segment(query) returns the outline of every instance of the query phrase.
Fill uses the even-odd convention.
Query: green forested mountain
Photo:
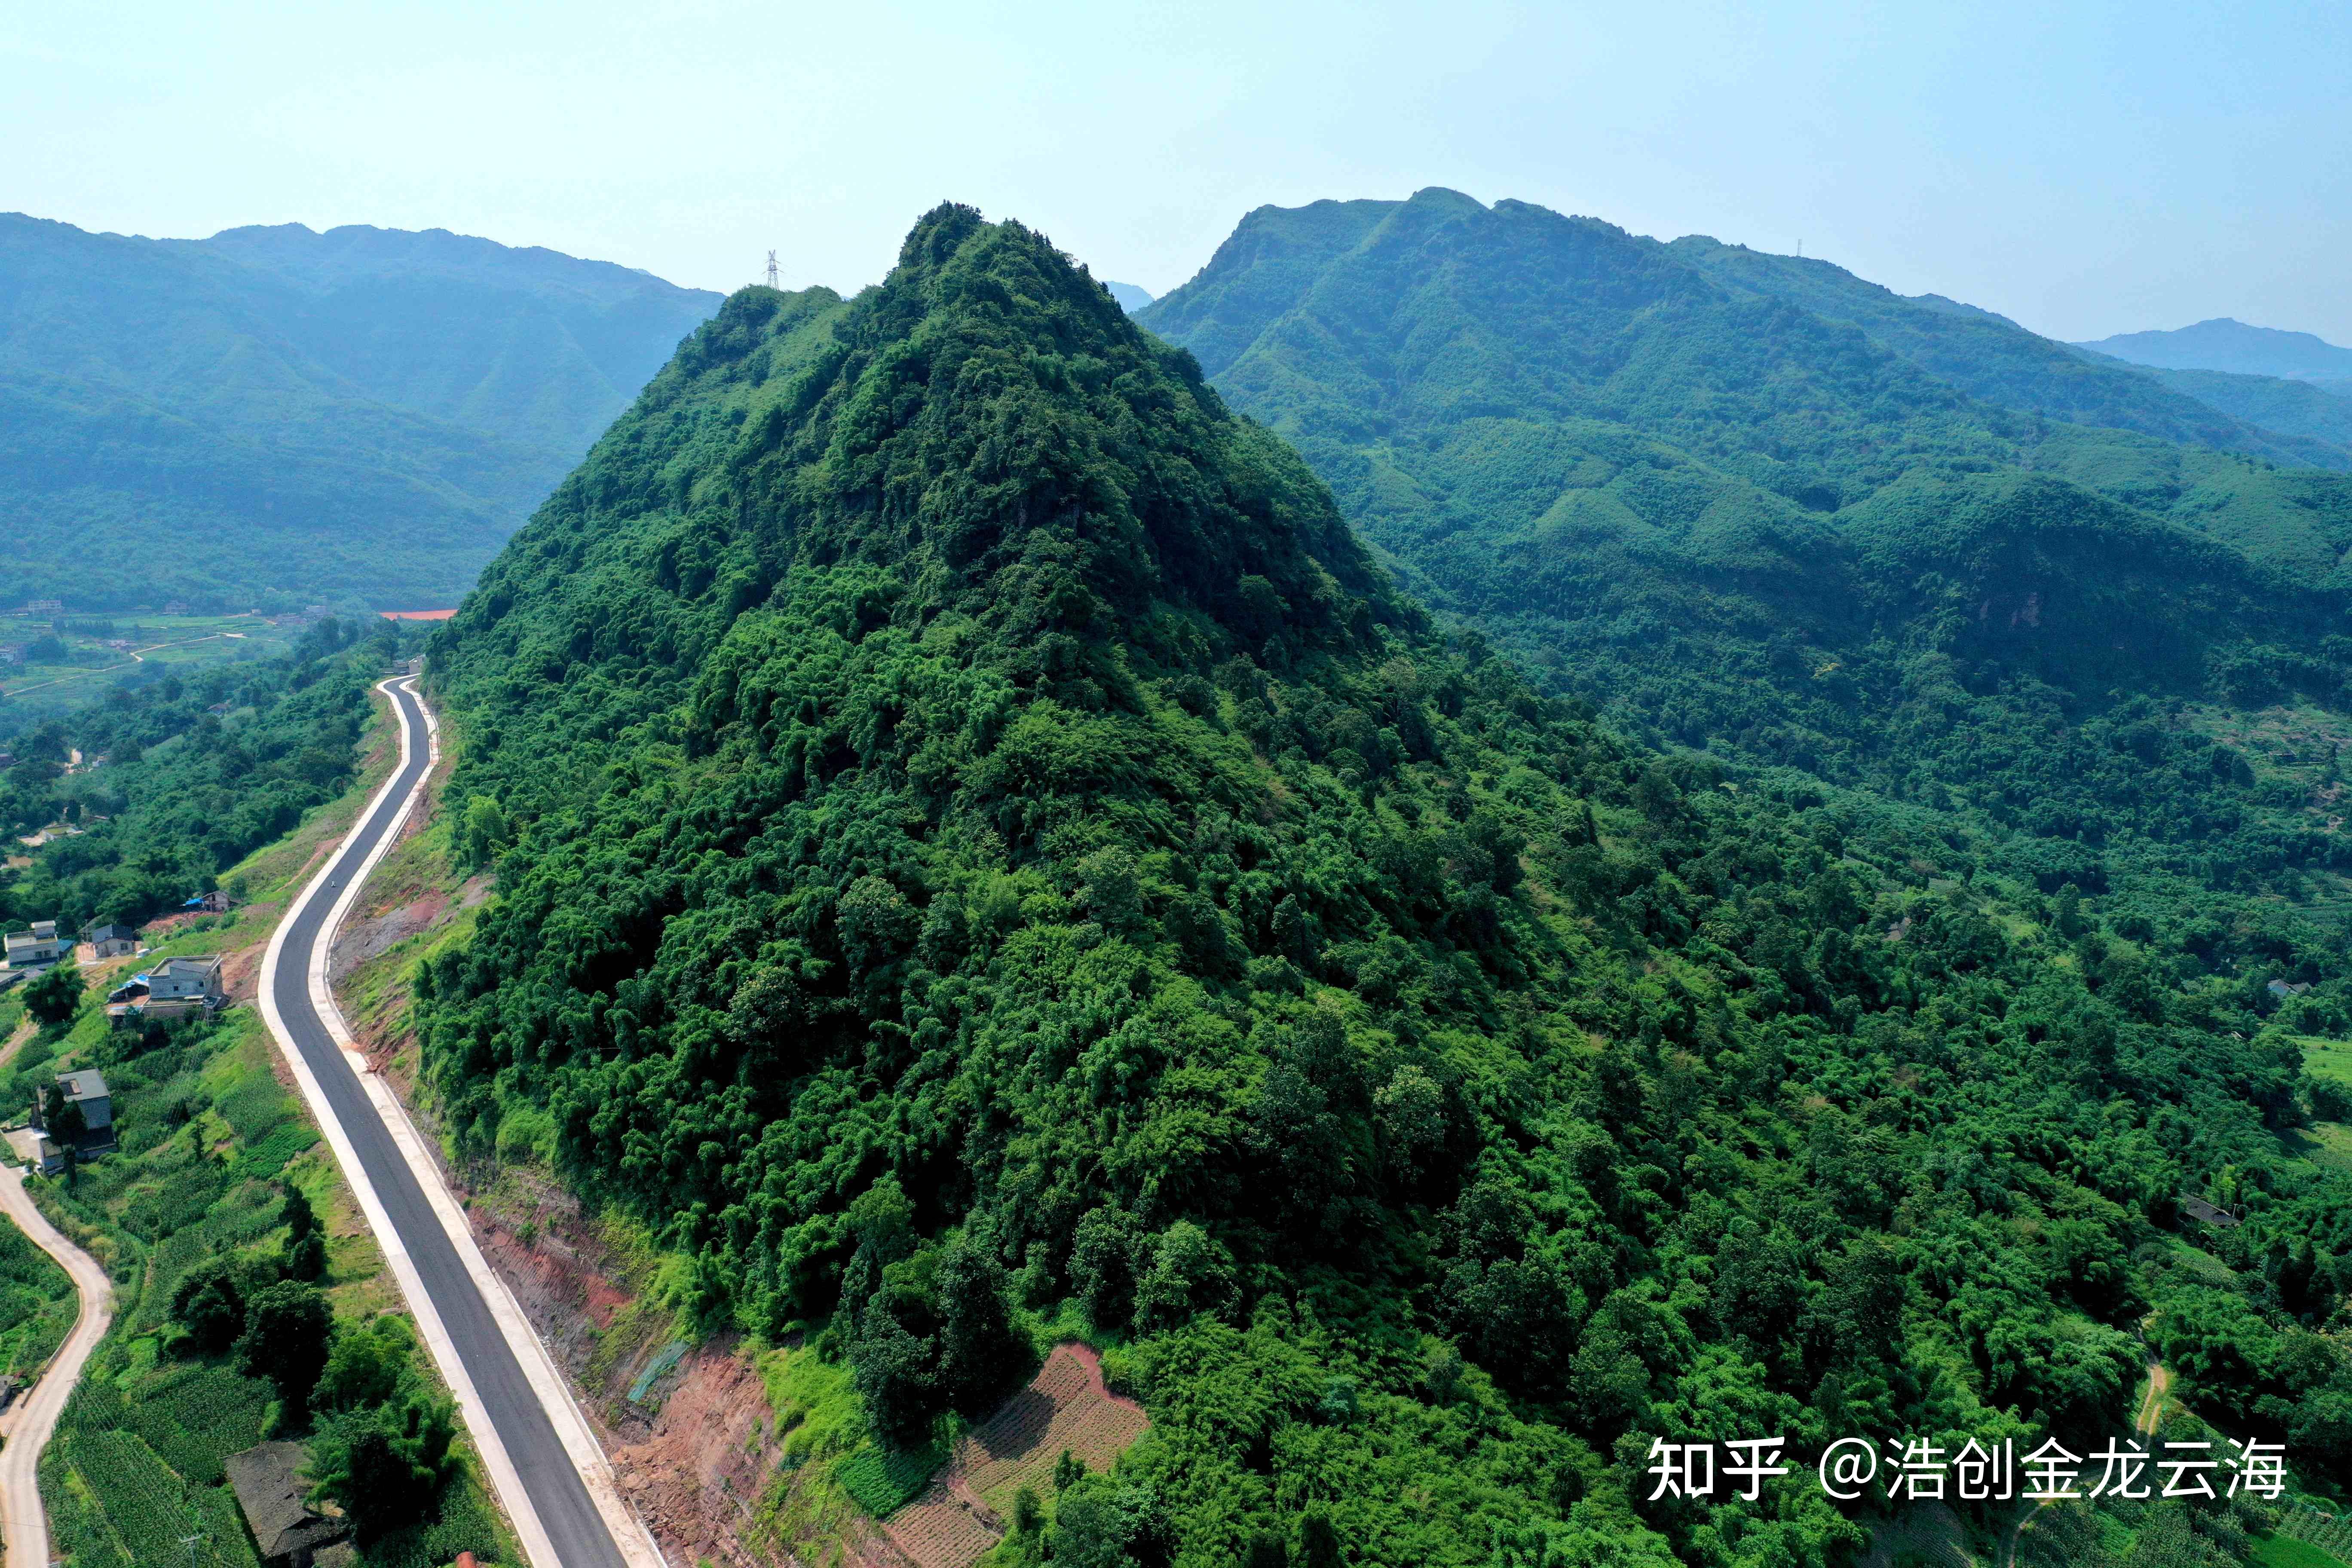
[[[2268,430],[2311,438],[2352,450],[2352,379],[2332,382],[2295,379],[2201,369],[2152,369],[2145,372],[2168,388]]]
[[[2229,318],[2218,318],[2180,329],[2118,334],[2076,346],[2134,363],[2170,369],[2199,369],[2273,377],[2352,384],[2352,350],[2332,344],[2312,333],[2252,326]]]
[[[626,268],[448,235],[346,227],[319,235],[299,226],[231,230],[204,241],[153,241],[0,215],[0,444],[11,459],[0,515],[13,546],[0,556],[0,604],[52,596],[80,611],[178,599],[239,609],[267,599],[423,607],[455,604],[487,559],[718,300]]]
[[[1297,442],[1354,519],[1434,599],[1503,641],[1555,689],[1573,690],[1650,737],[1932,806],[2005,835],[2021,860],[2090,868],[2133,859],[2164,874],[2340,900],[2331,771],[2347,723],[2342,551],[2352,542],[2352,479],[2200,444],[2049,418],[2102,409],[2155,429],[2183,406],[2137,371],[2095,365],[1983,313],[1903,300],[1830,267],[1686,240],[1667,247],[1527,205],[1426,192],[1406,204],[1350,203],[1252,214],[1203,273],[1142,317],[1195,351],[1227,395]],[[2253,748],[2239,715],[2282,702],[2316,705]]]
[[[1831,320],[1857,326],[1876,345],[1982,402],[2089,426],[2135,431],[2173,443],[2245,453],[2295,466],[2352,469],[2352,454],[2336,437],[2271,425],[2200,395],[2196,391],[2041,337],[1994,313],[1938,296],[1903,297],[1823,260],[1771,255],[1696,236],[1673,241],[1670,250],[1728,289],[1784,300]]]
[[[694,336],[494,563],[428,657],[460,753],[446,803],[499,884],[475,932],[417,974],[427,1075],[463,1152],[489,1152],[506,1118],[551,1118],[568,1179],[641,1214],[688,1258],[677,1298],[707,1326],[795,1334],[852,1368],[868,1425],[912,1452],[948,1414],[980,1412],[1025,1371],[1047,1318],[1085,1324],[1154,1423],[1112,1479],[1079,1480],[996,1550],[999,1563],[1779,1564],[1843,1559],[1867,1519],[1795,1480],[1753,1501],[1648,1500],[1649,1442],[1783,1434],[1801,1466],[1832,1435],[2088,1440],[2121,1424],[2148,1332],[2208,1420],[2291,1442],[2315,1486],[2352,1464],[2352,1368],[2321,1332],[2352,1279],[2352,1174],[2297,1156],[2310,1112],[2342,1113],[2263,1016],[2268,976],[2292,975],[2312,1016],[2346,1005],[2343,949],[2271,903],[2209,889],[2191,930],[2099,895],[2093,847],[2039,886],[1946,811],[1635,744],[1465,637],[1443,637],[1354,542],[1329,489],[1038,234],[948,205],[918,224],[887,282],[855,298],[743,289]],[[1533,310],[1544,268],[1440,295],[1412,328],[1286,308],[1282,353],[1203,351],[1243,395],[1265,398],[1375,531],[1448,528],[1465,559],[1500,560],[1465,531],[1551,475],[1552,496],[1523,519],[1643,583],[1618,616],[1796,614],[1828,637],[1900,611],[1952,631],[1917,700],[1969,713],[1979,648],[2018,662],[1994,695],[2030,703],[2043,664],[2156,655],[2189,668],[2285,590],[2210,539],[2000,458],[2037,430],[1784,303],[1732,297],[1664,252],[1579,228],[1557,253],[1530,209],[1506,247],[1574,264],[1591,332],[1530,341],[1471,308]],[[1322,207],[1223,289],[1246,304],[1383,228]],[[2243,1553],[2248,1508],[2115,1508],[2116,1542],[2158,1526],[2209,1562]],[[2153,713],[2084,754],[2173,753],[2176,729]],[[2242,1226],[2195,1230],[2182,1195],[2235,1205]],[[2184,753],[2226,791],[2242,757]],[[1699,334],[1682,348],[1637,329],[1663,314]],[[1636,411],[1708,458],[1633,429]],[[1418,203],[1435,229],[1468,208]]]

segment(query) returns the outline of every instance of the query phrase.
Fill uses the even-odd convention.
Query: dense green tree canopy
[[[2284,1152],[2310,1086],[2242,984],[2118,925],[2097,889],[2001,874],[1929,810],[1752,780],[1622,740],[1582,703],[1543,697],[1475,637],[1442,638],[1363,554],[1325,487],[1037,234],[944,206],[916,226],[889,279],[856,299],[745,289],[693,339],[486,574],[427,665],[461,748],[448,799],[501,883],[475,933],[417,975],[428,1071],[462,1146],[489,1149],[504,1115],[551,1109],[572,1179],[636,1207],[692,1258],[691,1310],[772,1335],[800,1324],[851,1363],[875,1422],[911,1442],[935,1411],[974,1407],[1026,1369],[1007,1307],[1072,1298],[1128,1354],[1155,1427],[1113,1482],[1076,1482],[1060,1507],[1072,1560],[1440,1563],[1818,1561],[1862,1535],[1814,1491],[1705,1507],[1628,1490],[1649,1439],[1782,1429],[1799,1447],[1845,1433],[2084,1434],[2111,1426],[2138,1372],[2133,1324],[2209,1286],[2244,1308],[2218,1331],[2268,1380],[2242,1419],[2336,1464],[2336,1438],[2302,1415],[2352,1384],[2315,1331],[2352,1252],[2348,1180]],[[2045,528],[2033,484],[1990,479],[1979,502],[2051,551],[2193,552],[2121,511],[2087,514],[2122,544]],[[2211,934],[2216,956],[2260,950],[2335,982],[2342,958],[2307,927],[2248,923]],[[2247,1222],[2209,1250],[2179,1233],[2175,1196],[2227,1192]],[[2309,1242],[2302,1314],[2270,1284],[2266,1248]],[[1853,553],[1958,549],[1895,518]],[[1942,441],[1952,394],[1897,377]]]
[[[384,676],[402,645],[395,626],[381,620],[367,626],[329,620],[307,632],[291,655],[121,687],[65,720],[45,725],[18,745],[25,760],[0,775],[0,827],[22,835],[68,816],[81,830],[49,841],[30,855],[31,864],[0,877],[0,911],[17,923],[55,918],[66,931],[100,921],[142,921],[213,889],[225,870],[299,825],[306,810],[341,794],[352,777],[372,685]],[[82,771],[59,766],[70,745],[87,759]]]

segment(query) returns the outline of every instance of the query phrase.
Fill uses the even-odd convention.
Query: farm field
[[[63,1066],[97,1066],[111,1089],[120,1147],[64,1175],[27,1183],[47,1213],[109,1268],[117,1284],[117,1312],[41,1461],[41,1485],[59,1559],[69,1568],[121,1568],[185,1562],[194,1568],[248,1568],[256,1560],[223,1471],[223,1458],[268,1437],[305,1438],[314,1418],[288,1412],[274,1384],[242,1369],[235,1349],[204,1349],[173,1316],[173,1289],[193,1269],[224,1258],[274,1277],[289,1249],[289,1199],[299,1193],[323,1229],[326,1255],[318,1279],[339,1332],[413,1346],[391,1278],[347,1188],[299,1100],[278,1079],[283,1067],[257,1012],[234,998],[257,968],[258,952],[323,842],[341,834],[390,761],[377,756],[346,796],[317,811],[294,833],[233,868],[253,893],[245,908],[154,931],[154,954],[228,952],[232,1005],[219,1016],[137,1031],[110,1029],[93,989],[75,1020],[37,1034],[0,1077],[0,1101],[17,1106]],[[422,1523],[391,1531],[360,1547],[357,1568],[428,1568],[469,1549],[484,1565],[519,1560],[461,1436],[457,1468]],[[404,1373],[432,1389],[429,1364],[414,1352]]]
[[[2320,1163],[2352,1170],[2352,1125],[2337,1122],[2320,1122],[2308,1129],[2305,1135],[2309,1139],[2308,1154]]]
[[[2352,1086],[2352,1042],[2306,1036],[2295,1037],[2303,1049],[2305,1070],[2315,1078]]]
[[[2319,1547],[2280,1532],[2254,1542],[2252,1552],[2252,1561],[2262,1568],[2347,1568],[2342,1560]]]
[[[287,652],[302,627],[289,619],[283,626],[256,614],[173,616],[138,614],[109,616],[0,617],[0,647],[19,650],[15,660],[0,663],[0,734],[14,734],[100,696],[114,684],[154,679],[177,668],[271,658]]]
[[[1108,1391],[1097,1352],[1081,1343],[1055,1346],[1034,1378],[987,1421],[956,1442],[947,1463],[922,1494],[884,1521],[887,1535],[920,1568],[969,1568],[1001,1539],[1024,1486],[1043,1500],[1053,1495],[1055,1467],[1066,1451],[1095,1473],[1108,1471],[1119,1454],[1143,1435],[1149,1424],[1141,1406]]]

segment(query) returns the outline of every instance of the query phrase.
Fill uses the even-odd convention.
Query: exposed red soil
[[[754,1507],[772,1482],[781,1456],[764,1389],[757,1371],[730,1337],[689,1352],[651,1385],[642,1405],[627,1398],[631,1385],[666,1345],[667,1314],[632,1314],[636,1299],[618,1281],[625,1271],[583,1221],[575,1200],[554,1185],[509,1173],[495,1201],[467,1201],[474,1236],[575,1389],[614,1470],[617,1486],[654,1531],[670,1562],[771,1567],[782,1560],[751,1544]]]
[[[752,1508],[772,1482],[777,1454],[768,1438],[766,1400],[759,1374],[745,1357],[716,1345],[690,1353],[681,1364],[646,1436],[610,1451],[618,1481],[625,1494],[659,1535],[672,1562],[752,1562],[738,1538],[753,1526]]]
[[[257,943],[229,952],[224,955],[221,973],[223,986],[231,1002],[251,1004],[257,997],[259,969],[267,950],[267,943]]]
[[[159,945],[180,928],[201,919],[214,918],[205,911],[186,911],[155,917],[140,927],[140,938],[151,946]]]

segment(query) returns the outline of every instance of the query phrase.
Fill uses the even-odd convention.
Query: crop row
[[[840,1462],[835,1473],[836,1480],[866,1512],[879,1521],[919,1496],[948,1458],[948,1446],[935,1442],[917,1449],[895,1450],[870,1440]]]
[[[2334,1517],[2308,1508],[2299,1508],[2291,1512],[2281,1526],[2281,1531],[2331,1552],[2340,1558],[2352,1558],[2352,1518]]]
[[[318,1142],[318,1133],[300,1122],[286,1122],[271,1130],[266,1136],[246,1147],[231,1166],[234,1175],[247,1179],[265,1179],[275,1177],[289,1162]]]
[[[186,1480],[204,1487],[215,1484],[223,1478],[222,1458],[260,1441],[270,1389],[267,1383],[220,1366],[181,1365],[144,1379],[131,1392],[129,1426],[140,1434]]]
[[[183,1539],[200,1532],[183,1482],[142,1440],[127,1431],[80,1431],[66,1436],[66,1457],[136,1563],[162,1565],[185,1557]]]
[[[215,1100],[215,1108],[227,1122],[240,1142],[250,1148],[292,1115],[292,1100],[267,1071],[253,1071]]]

